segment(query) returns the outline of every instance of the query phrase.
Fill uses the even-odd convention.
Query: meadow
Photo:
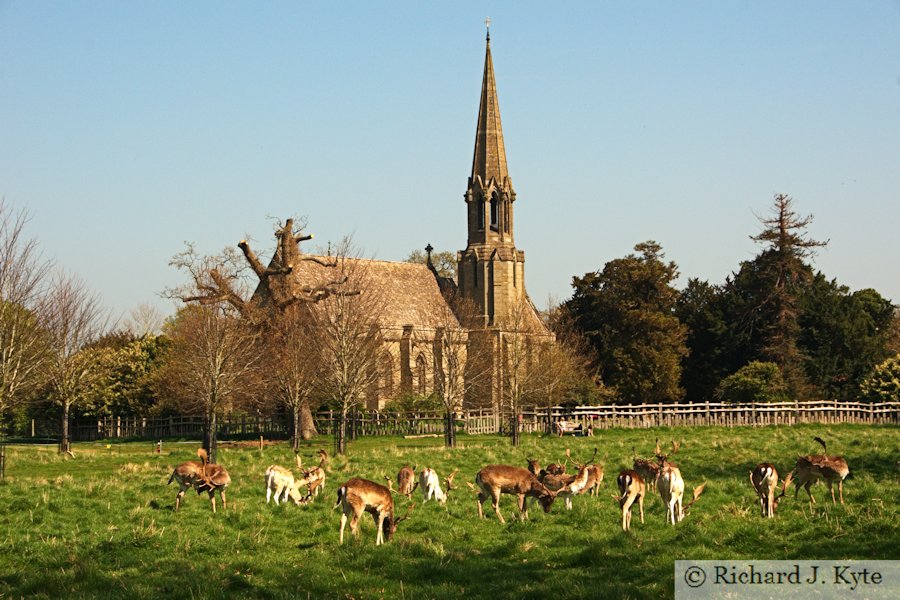
[[[165,485],[175,465],[195,457],[197,442],[164,442],[161,455],[149,442],[75,444],[75,459],[60,457],[54,447],[9,446],[7,477],[0,485],[0,598],[36,597],[325,598],[664,598],[673,596],[673,562],[678,559],[900,559],[899,473],[900,429],[887,426],[807,425],[790,427],[604,430],[592,438],[525,435],[519,448],[512,448],[505,438],[461,435],[458,449],[445,450],[440,439],[367,438],[351,443],[348,456],[332,458],[325,494],[307,506],[265,504],[263,473],[269,464],[294,465],[287,442],[259,447],[221,445],[218,460],[232,475],[227,510],[213,514],[207,497],[189,491],[179,513],[173,511],[177,485]],[[577,497],[570,512],[558,501],[548,515],[534,506],[526,523],[515,520],[515,499],[504,495],[500,506],[508,524],[500,525],[486,504],[488,519],[478,520],[473,492],[464,484],[485,464],[504,463],[525,466],[527,455],[546,463],[563,460],[566,447],[576,459],[587,460],[597,447],[597,461],[607,470],[599,498]],[[434,467],[443,478],[457,467],[456,487],[445,507],[413,495],[414,509],[390,543],[376,548],[374,524],[365,514],[359,537],[338,545],[340,510],[332,510],[338,486],[353,475],[381,481],[405,464]],[[631,465],[633,445],[644,457],[651,454],[657,436],[663,444],[676,439],[684,444],[676,457],[689,490],[706,481],[706,490],[684,521],[673,527],[664,523],[664,508],[658,496],[647,496],[644,525],[635,514],[631,532],[623,533],[614,494],[616,473]],[[816,434],[829,441],[829,453],[845,455],[853,474],[844,484],[845,505],[833,506],[822,483],[812,488],[818,503],[811,507],[803,490],[795,501],[791,491],[773,520],[763,520],[747,473],[758,461],[774,462],[781,473],[788,473],[798,454],[819,453]],[[315,450],[332,447],[325,436],[302,447],[303,463],[315,464]],[[398,514],[405,513],[409,499],[397,498]]]

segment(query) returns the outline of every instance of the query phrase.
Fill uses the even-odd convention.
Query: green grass
[[[506,440],[487,436],[460,437],[460,448],[449,453],[438,439],[367,438],[352,444],[348,458],[334,458],[324,497],[305,507],[265,505],[262,473],[269,464],[294,465],[286,443],[259,449],[221,446],[218,460],[232,473],[228,512],[211,513],[208,500],[190,491],[178,514],[172,511],[177,487],[165,485],[175,464],[193,458],[196,444],[166,444],[160,457],[149,443],[75,445],[76,460],[61,458],[52,447],[8,447],[7,480],[0,485],[0,597],[20,597],[341,598],[507,598],[672,597],[675,559],[900,559],[897,501],[900,491],[896,462],[900,453],[899,428],[876,426],[798,426],[778,428],[693,428],[608,431],[591,438],[525,436],[520,450],[511,448]],[[488,507],[488,519],[478,521],[474,497],[465,484],[485,464],[505,462],[524,466],[526,454],[547,462],[562,459],[567,446],[575,457],[590,457],[595,446],[606,473],[599,498],[578,497],[571,512],[558,502],[548,516],[534,506],[528,523],[514,520],[514,499],[505,495],[500,505],[508,524],[500,525]],[[375,527],[366,515],[359,538],[338,545],[339,511],[332,511],[336,488],[352,475],[380,480],[406,463],[435,467],[442,477],[459,466],[458,485],[446,508],[414,498],[417,506],[391,543],[375,548]],[[617,471],[630,465],[633,445],[648,455],[657,436],[663,441],[678,439],[684,444],[676,459],[690,489],[706,480],[707,489],[685,521],[673,528],[664,524],[664,508],[658,497],[647,497],[645,525],[635,515],[631,533],[622,533],[614,494]],[[762,520],[747,474],[757,462],[770,461],[786,474],[798,454],[816,452],[815,434],[828,439],[830,452],[845,455],[854,474],[845,484],[846,505],[833,507],[823,484],[812,487],[818,502],[812,509],[804,495],[783,501],[775,520]],[[330,448],[330,439],[324,438],[303,448],[304,462],[312,464],[318,447]],[[397,512],[404,512],[409,501],[400,497]]]

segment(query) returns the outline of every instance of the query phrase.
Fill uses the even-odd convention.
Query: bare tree
[[[205,429],[203,445],[214,463],[216,459],[217,442],[216,438],[218,417],[246,404],[256,398],[260,385],[258,377],[261,359],[260,344],[261,330],[225,305],[213,306],[191,305],[182,309],[168,325],[166,333],[172,342],[166,364],[160,371],[160,381],[163,388],[182,410],[203,413]]]
[[[70,443],[69,432],[69,416],[71,408],[86,400],[87,394],[94,379],[98,374],[99,364],[86,347],[100,337],[105,331],[109,323],[108,312],[101,307],[98,296],[90,292],[84,283],[75,276],[56,273],[53,278],[42,308],[42,322],[48,336],[49,354],[45,369],[52,399],[62,408],[60,452],[68,452]]]
[[[443,403],[445,412],[445,445],[452,448],[456,446],[455,414],[462,409],[465,399],[480,390],[485,384],[489,384],[492,368],[492,360],[489,352],[490,347],[477,338],[470,338],[469,330],[483,326],[483,320],[473,303],[452,292],[448,292],[446,298],[447,302],[437,317],[439,325],[435,333],[435,346],[434,391]]]
[[[43,260],[36,240],[27,238],[25,231],[29,215],[24,211],[14,211],[0,199],[0,426],[7,410],[23,400],[25,389],[36,385],[42,374],[42,368],[46,359],[46,338],[39,322],[40,315],[39,307],[50,272],[50,262]]]
[[[368,282],[370,276],[365,261],[351,256],[349,241],[345,240],[335,258],[336,270],[340,277],[333,291],[319,301],[311,312],[316,321],[316,333],[314,339],[321,362],[319,382],[323,394],[340,408],[340,421],[336,429],[335,452],[342,455],[346,452],[347,438],[347,415],[363,401],[379,383],[378,363],[383,349],[383,342],[377,317],[383,312],[383,299],[378,296]]]
[[[546,346],[553,343],[553,335],[543,326],[534,307],[529,298],[523,296],[514,306],[508,322],[498,336],[498,342],[501,414],[507,415],[510,420],[511,443],[516,447],[519,443],[519,419],[522,407],[527,403],[537,404],[546,393],[547,379],[540,364],[540,355],[547,351]]]
[[[321,364],[315,339],[315,321],[309,307],[301,304],[295,304],[285,309],[273,318],[266,340],[268,360],[265,375],[277,399],[291,411],[293,423],[292,443],[294,450],[298,448],[300,439],[309,439],[317,434],[311,408],[318,374]]]
[[[146,303],[142,303],[130,312],[129,316],[124,323],[124,328],[136,338],[142,339],[150,336],[159,334],[165,321],[165,317],[158,309],[151,305]]]

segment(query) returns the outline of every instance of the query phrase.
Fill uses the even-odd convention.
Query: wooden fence
[[[524,408],[517,420],[522,433],[551,433],[555,431],[555,423],[563,420],[598,429],[692,426],[755,426],[809,423],[833,424],[844,423],[900,425],[900,402],[872,403],[825,401],[730,404],[712,402],[677,404],[614,405],[566,408]],[[121,438],[157,439],[172,438],[201,438],[204,420],[197,416],[174,416],[163,418],[114,418],[74,421],[70,428],[73,441],[88,441]],[[391,413],[361,410],[348,416],[348,433],[351,437],[378,436],[441,435],[444,430],[445,415],[442,411]],[[268,439],[288,439],[292,425],[287,419],[275,417],[237,417],[218,420],[218,434],[221,439],[254,439],[262,436]],[[488,409],[464,411],[455,415],[454,426],[457,431],[475,435],[509,433],[513,419]],[[319,434],[332,435],[340,417],[338,412],[324,411],[314,416]]]

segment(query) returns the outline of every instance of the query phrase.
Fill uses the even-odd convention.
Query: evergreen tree
[[[674,262],[664,263],[661,246],[655,242],[649,241],[635,246],[636,253],[607,263],[602,272],[596,272],[573,278],[574,295],[565,305],[574,319],[574,325],[593,347],[597,357],[597,366],[606,385],[615,388],[622,400],[629,402],[672,402],[680,400],[685,393],[680,386],[681,360],[688,353],[685,344],[686,328],[673,313],[678,293],[671,285],[679,273]]]

